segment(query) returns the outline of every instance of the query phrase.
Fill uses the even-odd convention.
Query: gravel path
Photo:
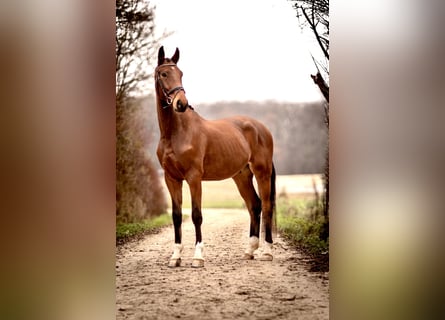
[[[150,235],[139,241],[125,244],[117,248],[116,275],[116,319],[299,319],[329,319],[329,309],[328,274],[309,273],[302,261],[302,256],[278,236],[274,241],[274,261],[241,260],[248,240],[249,216],[246,210],[236,209],[203,209],[204,222],[202,226],[205,264],[204,268],[196,269],[191,268],[192,257],[194,253],[194,228],[190,218],[183,222],[183,240],[184,248],[181,268],[168,268],[167,264],[172,252],[173,238],[173,227],[164,228],[159,234]]]

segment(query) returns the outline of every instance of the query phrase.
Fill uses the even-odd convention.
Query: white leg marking
[[[272,249],[273,244],[266,241],[265,241],[263,245],[263,250],[262,254],[260,258],[260,260],[265,261],[269,261],[273,260]]]
[[[203,253],[204,245],[201,241],[200,243],[197,243],[195,249],[195,253],[193,259],[205,260],[203,258]]]
[[[258,249],[259,245],[259,238],[255,236],[251,236],[249,239],[249,243],[246,249],[245,254],[245,259],[253,259],[253,255],[254,251]]]
[[[179,259],[181,258],[181,254],[182,252],[184,247],[183,244],[177,244],[175,243],[173,247],[173,254],[171,258],[172,259]]]
[[[204,245],[201,241],[200,243],[197,243],[195,248],[195,252],[192,263],[192,267],[197,268],[202,267],[204,266],[204,262],[203,253]]]
[[[183,244],[177,244],[175,243],[173,247],[173,254],[171,258],[170,259],[168,267],[176,267],[180,266],[181,262],[181,254],[183,250],[184,247]]]

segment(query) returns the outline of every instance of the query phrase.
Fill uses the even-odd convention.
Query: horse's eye
[[[161,76],[165,78],[166,76],[167,78],[167,74],[168,73],[165,72],[161,73]]]

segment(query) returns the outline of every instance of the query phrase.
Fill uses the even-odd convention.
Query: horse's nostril
[[[184,112],[186,110],[186,106],[188,105],[184,105],[183,102],[182,103],[179,99],[176,106],[176,111],[180,112]]]

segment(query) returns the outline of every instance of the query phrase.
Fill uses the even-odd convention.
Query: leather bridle
[[[168,91],[165,89],[160,80],[160,76],[159,75],[160,73],[159,68],[166,66],[175,66],[176,68],[176,64],[172,63],[166,63],[168,64],[163,64],[156,67],[155,72],[155,81],[160,84],[159,85],[164,95],[165,99],[163,107],[164,109],[167,108],[172,105],[173,102],[176,96],[179,91],[183,91],[185,94],[185,90],[182,86],[178,86],[173,88]],[[173,97],[170,96],[173,95]]]

